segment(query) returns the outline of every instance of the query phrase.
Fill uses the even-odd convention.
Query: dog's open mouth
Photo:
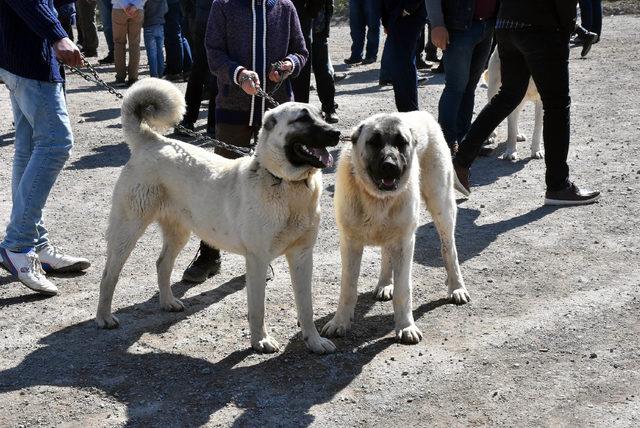
[[[294,151],[297,156],[307,164],[316,168],[324,168],[333,166],[333,157],[327,150],[325,147],[310,147],[296,142],[293,146]]]
[[[388,191],[393,191],[397,190],[399,182],[399,178],[375,178],[374,181],[378,187],[379,190]]]

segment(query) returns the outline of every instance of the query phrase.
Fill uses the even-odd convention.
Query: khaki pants
[[[144,15],[143,10],[137,10],[135,14],[131,17],[127,16],[123,9],[114,9],[112,11],[112,23],[114,43],[114,55],[116,74],[116,80],[124,80],[127,75],[127,71],[125,55],[126,51],[127,39],[129,43],[129,55],[128,74],[129,80],[137,80],[140,58],[140,47],[141,31]]]

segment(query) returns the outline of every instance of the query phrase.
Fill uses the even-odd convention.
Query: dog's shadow
[[[477,225],[476,221],[481,214],[479,210],[458,207],[458,213],[456,231],[456,240],[459,260],[461,263],[477,256],[481,253],[502,234],[536,221],[556,211],[559,207],[549,206],[542,206],[521,215],[489,224]],[[440,242],[438,234],[432,221],[420,226],[416,233],[416,239],[414,261],[425,266],[442,267],[443,263],[440,251]]]
[[[132,353],[127,350],[145,334],[160,335],[177,323],[242,289],[245,281],[239,276],[213,290],[183,300],[186,307],[185,312],[168,314],[158,311],[157,295],[144,303],[132,305],[117,311],[123,327],[113,331],[98,330],[92,320],[67,327],[40,340],[41,347],[27,356],[17,366],[0,372],[0,392],[16,391],[40,385],[98,389],[127,406],[128,426],[197,426],[206,424],[215,413],[232,403],[244,412],[235,421],[235,426],[274,425],[282,425],[284,411],[288,426],[306,426],[313,422],[310,407],[329,401],[353,381],[376,355],[396,342],[389,335],[393,330],[393,314],[365,316],[376,303],[370,293],[360,297],[356,310],[356,324],[349,338],[336,341],[340,353],[326,356],[314,356],[306,350],[299,333],[292,337],[283,352],[262,358],[254,365],[240,364],[254,352],[249,349],[234,352],[216,362],[169,352]],[[416,319],[449,302],[445,298],[421,305],[413,312]],[[184,295],[188,288],[185,284],[179,283],[173,287],[177,297]],[[319,328],[331,318],[332,314],[317,321]]]

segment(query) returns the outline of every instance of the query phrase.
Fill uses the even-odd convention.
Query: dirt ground
[[[463,274],[473,301],[458,308],[445,300],[444,272],[437,235],[426,211],[418,231],[413,275],[415,319],[425,338],[416,346],[399,345],[394,339],[392,305],[371,299],[379,268],[379,250],[365,250],[355,326],[347,338],[336,340],[338,353],[320,357],[307,352],[299,334],[288,273],[284,260],[274,261],[275,278],[267,287],[267,324],[284,349],[274,355],[258,355],[249,346],[243,258],[225,254],[222,273],[195,287],[179,281],[198,244],[194,237],[178,259],[173,288],[187,306],[183,313],[163,313],[158,307],[155,261],[161,247],[157,226],[147,230],[125,268],[113,302],[122,327],[112,331],[97,330],[93,321],[105,251],[104,235],[113,185],[129,154],[119,125],[119,101],[75,76],[69,78],[68,103],[76,140],[75,150],[52,193],[44,215],[53,240],[69,252],[89,257],[94,264],[84,275],[53,278],[62,292],[55,298],[41,298],[0,271],[0,426],[327,426],[640,426],[640,249],[640,202],[640,106],[639,17],[619,16],[604,19],[605,37],[583,61],[577,49],[571,50],[572,136],[569,163],[575,181],[604,191],[601,203],[585,207],[558,209],[543,207],[544,162],[526,158],[513,163],[496,159],[500,146],[491,157],[479,159],[472,170],[473,193],[469,200],[460,201],[456,235]],[[369,114],[394,110],[391,88],[378,86],[378,65],[344,68],[349,43],[348,28],[340,26],[332,34],[332,56],[338,70],[349,74],[338,86],[340,128],[345,132]],[[322,201],[323,220],[315,252],[314,305],[318,328],[332,317],[338,301],[340,262],[332,199],[334,171],[326,171]],[[9,190],[13,140],[8,92],[0,87],[0,182]],[[428,83],[420,88],[420,106],[435,114],[444,77],[429,75]],[[12,204],[7,190],[0,197],[0,230],[4,231]],[[531,105],[521,117],[524,134],[531,135],[533,112]],[[477,89],[476,113],[486,103],[486,90]],[[99,67],[113,81],[113,66]],[[520,154],[528,154],[527,143],[519,143]],[[501,125],[499,141],[506,137],[506,125]]]

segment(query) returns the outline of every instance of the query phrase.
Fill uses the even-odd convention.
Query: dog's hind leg
[[[451,186],[443,186],[437,190],[433,186],[434,182],[431,187],[423,186],[423,195],[428,209],[432,217],[440,238],[442,255],[447,273],[448,297],[458,304],[463,304],[469,301],[470,297],[464,283],[459,264],[455,239],[455,228],[457,212],[457,208],[455,200],[455,195]]]
[[[159,297],[160,305],[163,310],[174,312],[185,310],[181,301],[174,297],[171,289],[170,280],[176,257],[186,244],[190,236],[190,231],[175,221],[164,219],[159,221],[163,234],[163,245],[161,253],[156,263],[159,289]]]
[[[393,302],[396,337],[403,343],[412,344],[418,343],[422,338],[422,333],[415,324],[412,311],[412,295],[411,274],[413,259],[415,240],[413,230],[411,234],[399,240],[396,246],[392,246],[389,250],[393,251],[392,264],[394,289],[392,301]]]
[[[103,273],[100,288],[100,295],[96,318],[96,322],[100,328],[105,328],[109,329],[118,327],[119,323],[117,318],[111,312],[111,305],[114,292],[119,276],[124,265],[140,237],[148,225],[142,218],[127,219],[127,215],[123,213],[117,214],[112,214],[109,227],[107,234],[107,259]]]
[[[351,326],[351,323],[354,317],[354,313],[357,300],[357,285],[363,251],[363,245],[349,240],[347,236],[341,236],[340,241],[341,261],[342,265],[341,286],[339,301],[337,310],[332,320],[327,323],[322,329],[322,335],[327,337],[338,336],[344,336]]]
[[[269,260],[249,252],[246,256],[246,285],[248,305],[248,318],[250,326],[251,340],[252,347],[258,352],[269,353],[277,352],[279,349],[279,343],[267,333],[264,317],[265,313],[265,293],[267,272]]]
[[[315,326],[313,317],[312,290],[313,247],[308,248],[299,248],[289,251],[286,255],[289,266],[293,289],[298,313],[298,317],[304,341],[308,349],[315,353],[322,354],[335,352],[336,347],[330,340],[321,337]]]
[[[504,153],[498,157],[501,159],[514,161],[518,159],[517,148],[517,143],[519,135],[518,124],[519,116],[524,104],[524,100],[513,111],[508,117],[507,121],[508,125],[508,134],[507,138],[506,149]]]
[[[544,157],[544,153],[541,147],[542,139],[543,115],[543,108],[542,101],[538,100],[535,103],[535,116],[534,129],[532,138],[531,151],[531,157],[535,159],[541,159]]]
[[[379,280],[374,292],[375,299],[379,301],[388,301],[392,299],[393,293],[393,289],[392,276],[393,272],[392,267],[392,260],[391,249],[387,246],[383,246],[381,249],[381,268]]]

